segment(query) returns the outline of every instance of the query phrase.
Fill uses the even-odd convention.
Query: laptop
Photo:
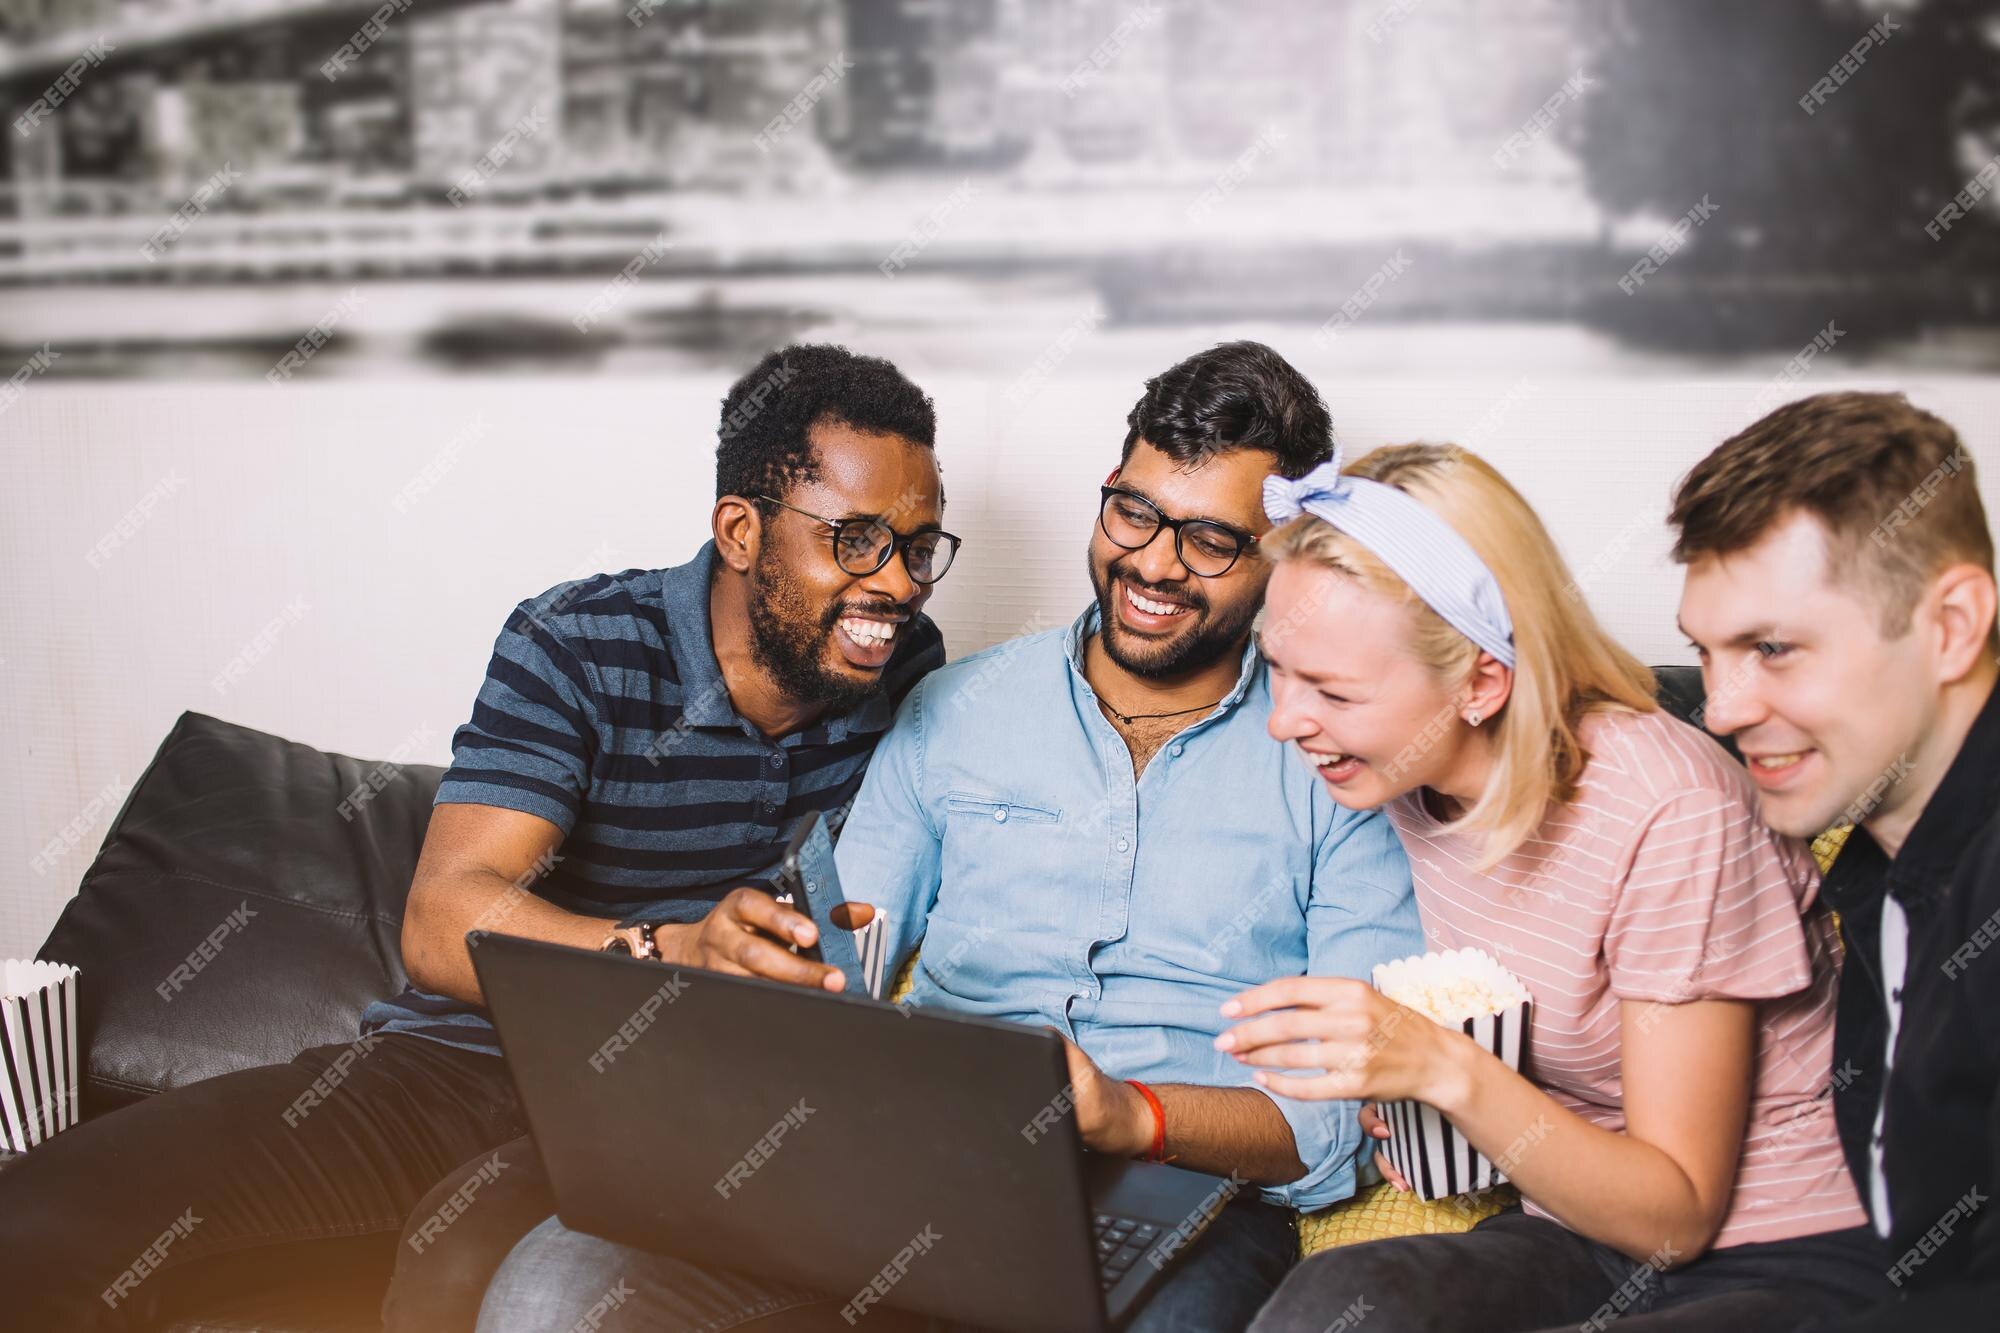
[[[565,1224],[576,1230],[689,1260],[806,1285],[841,1297],[850,1324],[878,1305],[1019,1333],[1102,1333],[1126,1321],[1231,1197],[1239,1181],[1085,1152],[1075,1128],[1062,1041],[1051,1031],[475,931],[474,964]]]

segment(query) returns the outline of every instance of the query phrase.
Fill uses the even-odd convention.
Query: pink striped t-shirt
[[[1833,922],[1816,898],[1819,878],[1808,849],[1760,824],[1748,775],[1708,736],[1666,714],[1605,711],[1587,716],[1579,730],[1588,758],[1574,802],[1556,809],[1531,838],[1494,868],[1479,873],[1477,839],[1445,832],[1412,792],[1387,806],[1410,860],[1428,948],[1483,947],[1523,980],[1533,999],[1523,1071],[1563,1106],[1599,1126],[1622,1132],[1621,1001],[1760,1000],[1751,1113],[1730,1208],[1715,1246],[1769,1241],[1860,1225],[1866,1220],[1845,1164],[1833,1117],[1831,1060],[1838,962]]]

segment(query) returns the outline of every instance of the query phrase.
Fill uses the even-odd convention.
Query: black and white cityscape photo
[[[1393,0],[449,0],[10,0],[0,18],[0,70],[13,110],[0,174],[0,300],[9,355],[65,344],[53,376],[226,378],[487,372],[520,364],[622,374],[714,362],[775,337],[866,332],[960,369],[1037,358],[1054,331],[1075,323],[1082,365],[1143,365],[1163,343],[1218,322],[1304,334],[1345,368],[1396,369],[1419,357],[1489,368],[1539,363],[1587,374],[1709,373],[1746,357],[1787,359],[1816,338],[1868,363],[1970,371],[1992,365],[1995,12],[1976,0],[1893,1],[1883,14],[1828,0],[1772,0],[1749,7],[1703,0]]]

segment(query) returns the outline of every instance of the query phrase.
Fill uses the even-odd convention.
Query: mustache
[[[1193,580],[1167,584],[1155,584],[1136,576],[1127,562],[1119,561],[1108,566],[1110,575],[1143,595],[1188,606],[1194,610],[1206,612],[1209,608],[1208,599]]]
[[[870,600],[865,601],[836,601],[829,606],[822,618],[822,627],[829,630],[842,618],[849,615],[873,615],[902,622],[910,619],[912,614],[908,606],[889,600]]]

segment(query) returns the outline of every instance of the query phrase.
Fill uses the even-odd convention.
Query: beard
[[[887,671],[869,677],[828,666],[836,624],[842,615],[861,608],[837,600],[816,613],[809,595],[768,548],[761,554],[753,576],[749,609],[750,643],[753,661],[768,674],[784,695],[797,703],[822,705],[830,715],[845,712],[880,692]]]
[[[1100,611],[1100,636],[1107,656],[1122,669],[1143,679],[1165,679],[1204,668],[1240,651],[1260,608],[1260,599],[1249,599],[1244,606],[1222,613],[1215,612],[1198,579],[1164,587],[1153,587],[1134,573],[1126,560],[1114,560],[1101,571],[1092,559],[1089,571]],[[1188,624],[1166,639],[1143,638],[1127,630],[1120,618],[1113,581],[1120,580],[1142,593],[1153,593],[1190,606]]]

